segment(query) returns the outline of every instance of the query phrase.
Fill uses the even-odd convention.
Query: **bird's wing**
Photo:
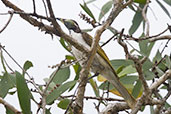
[[[109,65],[112,69],[115,74],[116,74],[112,66],[112,64],[111,64],[109,59],[104,51],[100,46],[99,44],[97,47],[97,52]],[[83,38],[88,45],[91,46],[92,42],[92,38],[88,33],[84,32],[82,32]],[[89,38],[88,39],[88,37],[89,37]]]

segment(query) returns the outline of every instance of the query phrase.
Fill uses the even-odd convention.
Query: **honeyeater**
[[[134,108],[136,101],[133,97],[128,91],[121,83],[118,76],[117,75],[110,62],[109,59],[103,50],[100,46],[99,44],[97,47],[97,52],[93,61],[91,65],[91,70],[92,72],[101,74],[104,77],[112,84],[121,95],[127,103],[128,104],[130,108]],[[88,33],[81,31],[80,27],[79,26],[76,21],[75,21],[71,19],[67,19],[57,18],[57,20],[59,20],[68,28],[70,36],[76,40],[77,40],[77,42],[84,46],[86,49],[90,50],[90,49],[92,42],[92,38]],[[71,46],[71,50],[73,55],[74,55],[77,60],[79,60],[80,65],[82,66],[84,62],[86,54],[85,54],[78,49],[77,49],[73,46]]]

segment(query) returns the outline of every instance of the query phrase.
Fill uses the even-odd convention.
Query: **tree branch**
[[[11,110],[16,114],[22,114],[22,113],[10,104],[4,100],[4,99],[0,97],[0,103],[3,104],[3,105]]]

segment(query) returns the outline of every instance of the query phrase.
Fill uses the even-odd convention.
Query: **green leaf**
[[[91,86],[92,87],[94,92],[96,96],[97,97],[101,96],[99,95],[100,93],[99,94],[99,89],[95,80],[94,81],[92,77],[89,81]]]
[[[31,114],[31,103],[30,105],[31,94],[26,83],[26,81],[23,75],[22,75],[18,72],[16,70],[16,80],[17,92],[19,100],[20,106],[22,110],[23,114]]]
[[[63,38],[59,38],[61,39],[59,40],[62,46],[69,52],[70,52],[70,48],[69,50],[68,45],[66,42]]]
[[[155,75],[152,71],[146,70],[147,71],[143,71],[145,79],[148,80],[152,80],[155,76]]]
[[[171,6],[171,0],[163,0],[164,2]]]
[[[80,5],[85,12],[96,22],[96,20],[93,14],[89,8],[88,7],[86,3],[84,1],[84,5],[80,4]]]
[[[50,104],[51,103],[56,99],[63,93],[68,89],[73,86],[76,82],[77,81],[70,81],[68,82],[67,82],[63,84],[54,90],[48,95],[46,100],[47,104]]]
[[[132,62],[134,61],[123,59],[114,59],[116,60],[112,60],[110,61],[112,65],[113,68],[114,66],[114,69],[117,69],[121,66],[126,66],[124,67],[135,64]]]
[[[141,54],[148,57],[150,54],[153,47],[155,43],[156,42],[150,42],[147,40],[143,40],[139,42],[140,52]]]
[[[147,59],[142,66],[143,70],[144,71],[148,70],[152,68],[153,64],[150,60],[151,59]]]
[[[140,25],[143,20],[142,13],[141,11],[137,9],[137,10],[133,18],[131,28],[129,29],[129,33],[130,35],[134,34]],[[139,7],[143,8],[144,6],[145,5],[141,5],[140,3]]]
[[[74,65],[73,66],[74,70],[76,74],[76,75],[74,79],[74,80],[78,80],[79,79],[79,75],[81,70],[81,66],[78,64]]]
[[[110,90],[114,88],[113,85],[106,81],[102,83],[99,87],[99,89],[106,90]]]
[[[67,55],[64,57],[68,60],[75,60],[75,57],[71,55]]]
[[[2,79],[0,81],[0,97],[4,98],[7,94],[10,88],[11,88],[15,85],[10,76],[6,71],[3,75]]]
[[[136,69],[131,65],[130,65],[126,67],[117,75],[120,77],[121,77],[128,74],[135,73],[136,71]]]
[[[121,83],[125,85],[126,84],[134,84],[134,83],[138,78],[138,76],[124,76],[126,77],[121,77],[120,79]]]
[[[46,110],[46,114],[51,114],[50,110],[51,108],[47,109]]]
[[[142,88],[142,84],[140,80],[138,80],[133,89],[132,94],[135,98],[137,98]]]
[[[170,70],[171,68],[171,60],[169,56],[166,56],[166,65]]]
[[[158,0],[156,0],[156,1],[163,10],[168,16],[171,20],[171,16],[169,12],[162,3]]]
[[[99,15],[98,21],[99,20],[100,21],[106,13],[108,13],[111,8],[112,8],[113,2],[112,0],[109,1],[103,5],[103,6]]]
[[[146,2],[146,0],[134,0],[134,2],[141,4],[145,4]]]
[[[33,67],[33,65],[31,61],[27,61],[24,63],[24,67],[23,67],[26,72],[30,67]],[[23,73],[24,75],[24,70]]]
[[[66,81],[69,77],[70,76],[70,70],[69,67],[66,67],[66,68],[62,68],[56,73],[56,70],[53,72],[51,76],[54,76],[54,77],[52,81],[54,82],[55,84],[59,84],[59,85],[62,84],[63,82]],[[54,75],[55,75],[55,76]]]
[[[159,51],[159,49],[153,59],[154,64],[155,62],[159,62],[162,58],[161,53]]]
[[[90,0],[85,3],[88,4],[89,4],[97,0]]]
[[[65,110],[65,108],[66,110],[68,106],[70,102],[70,100],[69,99],[64,99],[62,100],[58,103],[58,107]]]

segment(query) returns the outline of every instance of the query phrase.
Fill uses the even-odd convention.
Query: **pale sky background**
[[[14,15],[12,20],[8,26],[5,31],[0,34],[0,43],[5,46],[5,48],[17,61],[22,66],[27,59],[33,62],[34,67],[29,70],[29,74],[34,77],[35,81],[40,84],[44,83],[43,79],[47,77],[51,74],[53,70],[47,67],[60,63],[60,61],[64,59],[66,54],[70,54],[60,45],[58,37],[54,36],[53,41],[51,36],[47,34],[45,36],[44,32],[39,31],[38,28],[34,27],[27,22],[22,19],[17,15]],[[56,17],[69,18],[76,20],[79,24],[82,29],[87,28],[92,26],[86,24],[86,22],[80,19],[79,15],[80,11],[84,12],[78,4],[84,2],[81,0],[51,0],[53,4],[53,7]],[[149,11],[150,28],[150,35],[156,34],[162,31],[167,27],[167,23],[171,24],[171,20],[166,15],[160,8],[158,4],[152,3],[150,6],[153,11],[155,15],[151,15],[152,11]],[[117,18],[113,23],[113,27],[120,30],[124,27],[127,32],[132,23],[132,17],[134,13],[126,8]],[[117,59],[124,58],[124,54],[123,50],[116,41],[114,42],[112,41],[107,45],[103,48],[111,60],[112,59]],[[32,12],[32,0],[9,0],[16,4],[27,12]],[[101,6],[108,0],[96,0],[98,1],[88,5],[93,10],[95,17],[98,17]],[[86,101],[84,113],[88,114],[93,113],[97,113],[94,108],[93,101]],[[20,110],[18,101],[16,97],[8,95],[5,100],[14,106]],[[37,10],[38,14],[44,14],[43,4],[42,4],[41,0],[36,0]],[[4,53],[6,59],[12,68],[16,70],[21,71],[15,63]],[[0,15],[0,30],[7,21],[10,15],[4,16]],[[109,32],[105,32],[102,36],[101,41],[105,41],[113,35]],[[58,108],[54,105],[51,112],[53,113],[63,113],[63,110]],[[0,13],[5,13],[9,10],[0,2]],[[164,43],[158,42],[155,46],[157,47],[152,51],[155,53],[157,48],[161,47],[162,50]],[[164,53],[169,55],[171,51],[171,44],[169,44]],[[4,106],[0,104],[0,114],[5,114]],[[90,89],[86,91],[86,95],[94,95],[93,91]],[[33,105],[32,110],[33,108],[33,114],[35,114],[35,109],[37,109],[37,105]],[[139,36],[140,30],[135,34]],[[64,26],[62,26],[66,32],[68,32]],[[2,72],[2,66],[0,66],[0,72]],[[149,112],[148,108],[144,113]],[[170,10],[171,12],[171,8],[166,5]],[[93,36],[94,31],[90,34]],[[72,74],[71,78],[75,77]],[[156,0],[152,0],[153,3]],[[166,34],[170,34],[168,31]],[[90,86],[86,87],[89,88]]]

